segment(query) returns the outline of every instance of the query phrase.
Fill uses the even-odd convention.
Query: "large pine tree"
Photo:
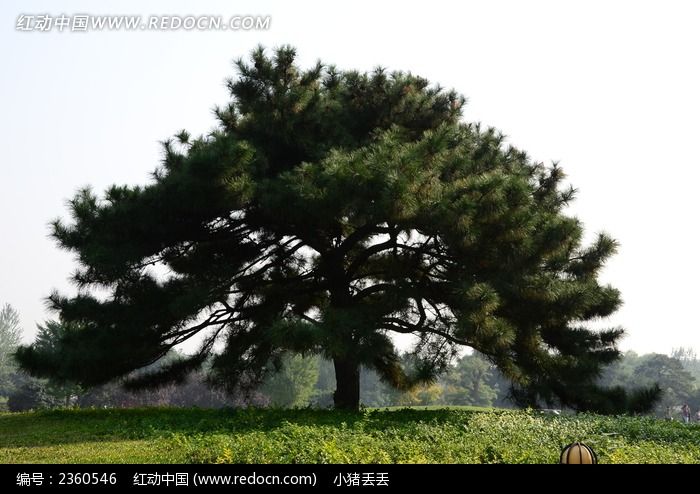
[[[198,335],[202,343],[198,352],[131,383],[139,387],[177,379],[211,359],[211,381],[235,389],[256,383],[287,352],[322,354],[333,361],[337,379],[335,406],[353,410],[359,406],[359,366],[374,368],[391,385],[404,388],[437,375],[462,346],[477,349],[513,380],[517,398],[530,403],[555,401],[574,408],[613,411],[644,408],[654,393],[627,396],[619,390],[602,390],[594,384],[602,366],[619,357],[615,345],[622,330],[591,331],[585,321],[610,315],[621,304],[618,290],[598,282],[596,275],[617,244],[603,234],[590,247],[581,246],[582,225],[562,211],[574,194],[561,186],[564,175],[559,167],[533,162],[524,152],[505,145],[501,133],[460,121],[463,98],[407,73],[341,71],[320,63],[305,72],[295,65],[295,50],[284,46],[269,57],[261,48],[237,63],[238,76],[228,83],[233,101],[216,112],[220,125],[213,133],[192,140],[185,130],[164,144],[164,161],[144,187],[112,186],[102,197],[83,189],[70,203],[72,222],[55,221],[53,234],[60,246],[76,254],[80,265],[73,278],[80,291],[74,298],[54,293],[49,300],[66,327],[51,351],[33,345],[17,352],[23,367],[33,373],[93,385],[126,375],[163,357],[172,347]],[[415,369],[403,370],[391,335],[413,334]]]

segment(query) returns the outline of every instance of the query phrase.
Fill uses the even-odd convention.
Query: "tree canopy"
[[[179,379],[211,358],[211,382],[234,389],[257,382],[289,353],[320,354],[334,362],[337,385],[335,406],[356,409],[359,403],[359,368],[366,365],[395,387],[406,388],[435,377],[464,345],[479,351],[513,381],[516,398],[524,402],[555,401],[578,409],[641,410],[655,397],[652,390],[631,395],[598,387],[595,383],[602,366],[615,360],[622,329],[592,331],[585,322],[612,314],[620,304],[619,290],[599,282],[597,275],[617,244],[603,233],[589,246],[583,246],[581,221],[564,213],[575,192],[564,185],[562,168],[532,161],[524,152],[506,144],[502,133],[461,120],[464,98],[409,73],[377,69],[370,73],[342,70],[319,63],[305,71],[296,66],[294,49],[283,46],[269,55],[261,48],[236,63],[237,76],[228,81],[232,102],[215,112],[220,125],[208,135],[192,138],[186,130],[164,143],[164,160],[147,186],[111,186],[102,196],[84,188],[70,201],[71,222],[54,221],[53,234],[60,247],[75,253],[79,267],[72,277],[80,291],[71,298],[54,292],[48,300],[66,328],[52,345],[23,346],[17,355],[24,368],[33,373],[95,386],[160,360],[174,346],[198,335],[202,342],[199,351],[130,382],[134,386],[153,385]],[[415,371],[405,372],[391,334],[412,334]]]

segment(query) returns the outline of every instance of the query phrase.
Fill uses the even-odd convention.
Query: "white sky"
[[[415,72],[469,97],[464,119],[497,127],[538,161],[559,160],[579,193],[572,211],[585,222],[588,238],[604,229],[622,243],[602,278],[622,290],[625,305],[608,323],[625,327],[629,334],[620,347],[641,352],[668,352],[677,345],[700,347],[696,302],[700,277],[696,197],[700,176],[697,144],[700,133],[700,71],[698,61],[700,4],[692,1],[479,1],[382,2],[357,0],[351,2],[227,1],[169,2],[3,1],[0,10],[0,303],[9,302],[19,310],[29,340],[37,323],[48,317],[43,300],[53,288],[70,289],[66,279],[74,268],[73,260],[47,237],[49,220],[66,213],[65,202],[79,187],[90,184],[98,191],[113,183],[143,184],[160,159],[158,142],[185,127],[192,133],[206,132],[215,124],[210,109],[228,99],[222,80],[233,73],[231,61],[260,43],[270,47],[286,43],[297,46],[301,64],[307,66],[318,58],[343,68],[370,69],[377,65]],[[272,16],[269,31],[235,32],[15,32],[15,21],[19,14],[71,14],[215,15],[256,14]]]

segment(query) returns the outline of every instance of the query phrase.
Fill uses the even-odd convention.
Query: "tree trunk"
[[[334,365],[336,377],[336,390],[334,393],[334,404],[336,409],[358,411],[360,402],[360,366],[355,362],[346,358],[334,358]]]

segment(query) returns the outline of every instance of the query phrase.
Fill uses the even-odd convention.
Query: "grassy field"
[[[608,417],[589,415],[554,417],[524,411],[464,409],[432,409],[370,410],[357,414],[329,411],[299,410],[209,410],[186,409],[82,410],[50,411],[0,415],[0,462],[116,463],[191,463],[553,463],[557,461],[560,447],[575,440],[585,441],[596,450],[602,463],[700,463],[700,426],[661,421],[652,418]]]

